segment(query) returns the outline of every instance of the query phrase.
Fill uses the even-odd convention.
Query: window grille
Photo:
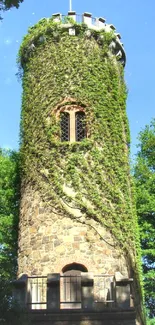
[[[60,118],[61,134],[61,141],[70,141],[70,116],[68,112],[63,112],[60,114]]]
[[[77,112],[75,116],[75,125],[76,137],[76,141],[80,141],[86,137],[86,126],[85,113],[83,112]]]

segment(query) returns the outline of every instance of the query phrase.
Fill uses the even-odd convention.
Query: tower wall
[[[125,62],[124,51],[116,33],[109,27],[94,27],[69,21],[61,23],[51,19],[43,19],[35,26],[30,29],[22,44],[19,55],[23,71],[23,93],[21,123],[22,190],[20,222],[19,231],[18,275],[27,274],[33,276],[45,275],[56,272],[61,273],[66,265],[74,263],[81,263],[90,272],[98,274],[113,274],[120,271],[126,278],[134,276],[137,288],[139,281],[136,247],[139,243],[128,158],[129,136],[128,123],[126,115],[126,90],[123,74],[123,66]],[[62,112],[68,112],[74,121],[70,121],[71,125],[76,125],[76,111],[85,112],[86,138],[81,141],[62,141],[62,133],[60,117]],[[76,130],[74,126],[70,132],[71,140]]]
[[[46,206],[40,197],[38,193],[31,188],[27,188],[23,196],[21,211],[21,219],[20,228],[21,234],[19,238],[19,275],[26,274],[30,276],[41,275],[43,276],[52,273],[62,273],[64,266],[74,263],[79,263],[84,265],[87,269],[95,274],[113,274],[118,271],[127,277],[128,276],[128,272],[125,260],[122,255],[120,250],[115,248],[115,243],[110,233],[98,222],[94,220],[88,220],[84,217],[79,220],[76,218],[71,218],[66,215],[59,215]]]
[[[127,144],[128,140],[127,120],[125,110],[125,102],[126,92],[122,76],[122,68],[117,62],[115,58],[108,54],[108,46],[111,42],[112,36],[104,32],[104,40],[102,47],[82,26],[77,26],[77,36],[70,36],[66,28],[59,29],[54,25],[53,35],[49,34],[46,40],[38,46],[34,46],[30,58],[25,66],[22,120],[23,134],[23,141],[22,148],[24,180],[23,186],[22,205],[26,207],[27,193],[27,186],[31,185],[31,211],[25,208],[21,220],[21,235],[22,240],[19,244],[19,262],[20,260],[20,250],[25,260],[25,253],[23,246],[27,250],[29,244],[33,251],[33,241],[36,248],[37,240],[44,248],[47,225],[54,224],[54,215],[58,217],[59,229],[57,225],[57,236],[63,232],[66,217],[74,220],[79,227],[78,235],[81,228],[86,226],[90,232],[87,221],[100,223],[108,234],[112,246],[119,246],[110,233],[122,236],[121,225],[125,219],[129,219],[128,223],[133,222],[133,216],[127,206],[130,202],[129,173]],[[86,113],[87,133],[87,138],[80,142],[61,142],[60,138],[61,134],[59,118],[57,120],[57,113],[61,108],[69,105],[74,108],[75,104],[83,107]],[[44,221],[39,218],[37,222],[40,204],[45,206],[49,212],[44,214],[44,219],[48,217],[45,228]],[[41,224],[45,229],[44,233],[40,230],[40,241],[37,233],[35,237],[31,225],[34,219],[38,224],[36,231]],[[52,250],[58,261],[58,248],[67,244],[61,237],[58,247],[54,246]],[[38,209],[34,198],[37,190],[40,196],[37,201]],[[50,236],[55,236],[55,230],[53,226]],[[26,216],[28,215],[27,223],[22,222]],[[126,230],[126,237],[130,236],[130,232]],[[28,237],[23,235],[24,232],[29,233]],[[46,258],[47,252],[44,257],[42,254],[42,259]],[[114,250],[109,245],[110,251]],[[75,247],[75,253],[79,249]],[[103,245],[105,244],[103,235]],[[33,257],[36,252],[35,247]]]

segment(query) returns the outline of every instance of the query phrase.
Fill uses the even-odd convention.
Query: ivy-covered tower
[[[103,18],[93,19],[88,12],[79,17],[75,12],[69,12],[67,17],[57,14],[48,19],[42,19],[34,26],[30,28],[22,43],[19,54],[19,59],[23,72],[23,92],[21,124],[22,187],[21,192],[21,206],[19,230],[18,282],[25,282],[24,303],[34,309],[46,309],[59,311],[59,321],[62,311],[72,309],[72,316],[76,310],[76,324],[84,324],[77,317],[91,310],[89,324],[114,324],[135,325],[135,308],[139,324],[143,324],[140,304],[141,294],[140,289],[139,242],[133,192],[129,164],[129,150],[130,140],[126,109],[126,88],[124,82],[123,70],[125,63],[125,54],[120,35],[116,33],[114,26],[106,24]],[[102,317],[97,319],[102,312]]]

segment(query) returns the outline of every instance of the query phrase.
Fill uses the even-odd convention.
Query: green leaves
[[[0,6],[4,9],[9,9],[14,6],[14,7],[18,8],[20,3],[24,1],[22,0],[1,0],[0,2]]]
[[[124,92],[125,88],[122,81],[120,86],[120,76],[123,72],[121,68],[117,69],[112,59],[104,61],[103,54],[107,46],[106,39],[100,48],[93,39],[85,41],[85,36],[81,34],[81,38],[70,38],[66,31],[62,31],[62,37],[57,44],[50,36],[39,50],[38,48],[28,64],[24,77],[24,90],[23,99],[22,126],[24,137],[22,152],[23,162],[23,167],[27,180],[35,180],[37,186],[41,187],[43,192],[44,185],[43,178],[37,181],[37,174],[46,167],[50,171],[48,178],[53,187],[49,189],[50,196],[52,191],[56,192],[59,202],[64,182],[71,185],[77,197],[81,197],[81,193],[85,192],[86,201],[81,201],[81,206],[87,206],[88,197],[94,209],[93,215],[97,214],[100,221],[107,226],[104,215],[109,214],[109,224],[117,224],[117,228],[113,226],[113,235],[117,237],[119,243],[121,236],[123,246],[125,242],[118,231],[125,228],[130,229],[132,222],[132,217],[124,227],[124,217],[120,218],[120,213],[128,215],[128,192],[125,173],[129,170],[128,155],[124,154],[126,147],[125,139],[128,135],[128,124],[125,112],[125,97]],[[79,143],[60,143],[60,125],[57,121],[53,112],[54,107],[66,96],[75,97],[81,103],[85,104],[86,114],[90,137]],[[35,28],[35,35],[37,35],[37,28]],[[133,233],[130,240],[133,241]]]
[[[24,66],[24,75],[23,84],[24,88],[23,97],[22,124],[23,141],[22,148],[22,168],[26,177],[27,181],[33,181],[37,187],[41,189],[45,201],[48,194],[47,186],[44,182],[45,176],[39,172],[45,169],[49,170],[48,180],[52,185],[49,189],[49,196],[57,195],[57,202],[62,200],[64,182],[72,187],[75,196],[81,198],[81,204],[78,199],[78,205],[84,206],[88,214],[88,206],[91,206],[92,217],[98,215],[98,220],[107,226],[106,213],[110,225],[115,224],[112,228],[113,235],[118,239],[118,245],[123,245],[127,242],[123,238],[121,229],[125,229],[129,240],[132,245],[134,235],[130,231],[134,217],[131,210],[131,201],[129,185],[131,180],[126,180],[129,174],[129,168],[127,148],[126,144],[129,140],[128,123],[125,110],[126,90],[123,80],[123,70],[121,66],[117,65],[113,58],[107,56],[108,46],[112,36],[102,31],[105,41],[98,45],[98,32],[94,31],[90,39],[86,38],[86,26],[80,25],[74,26],[79,30],[80,36],[70,37],[66,29],[60,28],[59,24],[54,24],[52,20],[43,20],[30,30],[24,40],[18,57],[23,58],[24,49],[27,49],[31,42],[37,45],[33,56],[31,56]],[[85,106],[89,137],[80,143],[60,143],[60,125],[53,111],[58,104],[66,97],[76,98],[77,102],[81,103]],[[41,44],[37,43],[38,35],[43,34],[43,28],[46,35],[46,41]],[[59,41],[55,41],[55,31],[60,34]],[[45,30],[51,25],[50,36]]]
[[[146,306],[148,307],[150,317],[155,317],[155,281],[154,283],[155,275],[155,120],[153,119],[150,124],[146,126],[144,130],[140,132],[139,137],[139,149],[136,163],[134,171],[135,180],[136,184],[137,204],[137,210],[140,228],[140,234],[142,250],[143,260],[144,279],[145,289]]]
[[[10,316],[10,312],[12,301],[12,290],[11,281],[16,278],[17,264],[17,244],[18,230],[19,208],[20,191],[19,162],[19,156],[16,152],[10,151],[0,150],[0,271],[0,323],[5,324],[5,323],[9,324],[13,323],[14,318],[12,314],[16,311],[13,309]],[[15,323],[19,322],[15,318]]]
[[[91,38],[86,37],[86,31],[87,27],[79,24],[75,26],[77,33],[75,37],[70,37],[67,29],[63,29],[59,24],[55,24],[49,19],[40,22],[30,30],[28,35],[24,39],[19,52],[19,60],[24,69],[22,115],[21,123],[22,143],[21,151],[22,163],[23,184],[32,184],[34,191],[38,191],[42,200],[50,210],[55,205],[54,212],[76,220],[76,216],[73,206],[80,210],[83,220],[94,219],[103,225],[112,235],[117,248],[123,252],[129,266],[134,269],[136,288],[140,293],[139,278],[141,273],[139,235],[135,210],[134,192],[130,175],[128,147],[130,140],[129,128],[126,113],[126,88],[124,82],[123,68],[109,52],[109,43],[112,36],[104,33],[100,35],[95,30]],[[62,103],[73,109],[75,104],[83,107],[85,111],[87,128],[88,138],[78,143],[61,142],[60,137],[59,109]],[[32,42],[36,46],[31,56],[27,51]],[[40,35],[45,36],[45,42],[39,43]],[[102,42],[98,42],[99,36],[105,36]]]
[[[17,244],[18,222],[19,197],[19,157],[17,153],[13,152],[5,151],[1,151],[0,156],[0,255],[1,277],[5,274],[5,278],[10,278],[14,275],[16,264]]]
[[[18,8],[21,2],[22,4],[23,0],[0,0],[0,11],[5,11],[13,7],[14,7]],[[0,17],[0,21],[2,19],[1,15]]]
[[[58,43],[59,41],[63,40],[68,33],[68,29],[63,26],[65,19],[69,23],[71,23],[76,32],[76,37],[77,35],[79,40],[84,38],[86,44],[91,42],[87,34],[88,26],[85,24],[77,23],[69,17],[67,16],[60,22],[54,22],[53,17],[46,19],[44,18],[39,21],[36,25],[28,29],[28,34],[24,37],[22,45],[21,45],[18,57],[18,64],[19,62],[24,69],[25,65],[33,55],[36,51],[36,47],[42,47],[48,40],[52,38],[54,42]],[[91,41],[93,37],[98,45],[102,48],[102,52],[100,58],[101,59],[107,56],[107,52],[110,51],[109,46],[112,40],[116,38],[115,34],[112,32],[99,31],[92,29],[88,31],[90,31],[91,37]],[[91,49],[89,46],[87,50],[91,55]],[[94,46],[94,52],[97,48],[97,46]],[[96,50],[96,55],[98,54]],[[61,70],[61,65],[60,68]]]

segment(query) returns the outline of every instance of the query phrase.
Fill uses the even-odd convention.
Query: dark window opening
[[[88,272],[88,270],[84,265],[77,263],[73,263],[69,264],[64,267],[63,267],[62,271],[63,273],[74,270],[75,272],[75,270],[83,272]]]
[[[60,114],[60,118],[61,134],[61,141],[70,141],[70,117],[69,113],[65,112],[63,112]]]
[[[76,137],[76,141],[80,141],[84,139],[86,136],[86,126],[85,113],[83,112],[76,112],[75,117],[75,125]]]

